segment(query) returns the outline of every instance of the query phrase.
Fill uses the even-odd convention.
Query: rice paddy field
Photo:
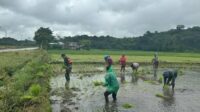
[[[56,75],[50,80],[50,84],[52,88],[51,93],[50,99],[52,103],[52,111],[55,112],[124,112],[189,112],[187,111],[195,112],[199,112],[199,98],[200,88],[199,84],[200,76],[199,71],[200,57],[200,53],[186,53],[164,52],[158,52],[158,55],[160,63],[158,71],[158,81],[153,81],[153,73],[151,61],[155,52],[137,51],[119,51],[97,50],[84,51],[84,50],[79,51],[63,50],[49,50],[48,52],[52,59],[53,64],[52,65],[55,70]],[[101,87],[101,82],[104,81],[105,70],[104,59],[103,60],[104,55],[110,55],[114,61],[113,67],[116,74],[119,82],[124,75],[125,81],[120,83],[120,88],[118,94],[118,102],[112,102],[112,96],[109,103],[105,103],[104,95],[105,87]],[[179,75],[176,81],[176,86],[175,91],[171,91],[171,89],[166,90],[168,91],[163,90],[163,84],[162,73],[169,69],[178,69]],[[137,74],[134,78],[131,69],[128,65],[124,74],[121,74],[120,70],[120,66],[118,62],[119,59],[122,54],[126,55],[128,59],[128,63],[135,62],[139,62],[141,65]],[[73,68],[70,83],[66,83],[64,76],[64,70],[62,69],[62,65],[63,61],[60,56],[61,53],[64,53],[73,60]]]
[[[114,61],[115,62],[117,63],[121,55],[124,54],[127,56],[128,60],[128,62],[137,62],[146,63],[150,63],[153,57],[155,52],[147,51],[118,51],[100,50],[88,50],[90,51],[83,50],[79,51],[65,50],[49,50],[48,52],[51,56],[53,60],[61,61],[60,55],[61,53],[65,53],[68,56],[75,62],[89,62],[93,63],[97,62],[101,62],[105,61],[103,59],[104,55],[110,55]],[[200,62],[200,53],[184,53],[166,52],[158,52],[158,56],[160,61],[162,62],[171,63],[192,63],[199,64]]]
[[[120,51],[98,50],[92,50],[88,51],[82,50],[78,51],[68,50],[50,50],[46,51],[40,50],[34,50],[30,51],[0,52],[0,112],[77,112],[199,112],[200,102],[199,93],[200,95],[200,53],[186,53],[164,52],[158,52],[160,63],[158,70],[158,80],[153,80],[153,73],[151,61],[155,52],[145,51]],[[104,80],[105,72],[104,55],[110,55],[114,61],[113,67],[120,85],[120,88],[117,97],[118,98],[117,102],[112,102],[112,96],[109,97],[110,101],[109,103],[105,103],[104,95],[103,95],[106,88],[101,85]],[[175,90],[172,92],[170,88],[167,90],[163,89],[162,73],[169,69],[177,69],[179,73],[176,82]],[[128,59],[128,63],[135,62],[141,63],[138,72],[134,73],[128,65],[124,74],[120,73],[120,66],[118,62],[119,59],[122,54],[126,55]],[[59,56],[62,52],[72,59],[73,63],[72,67],[71,80],[70,82],[66,82],[64,75],[65,73],[65,69],[62,58]],[[125,79],[122,83],[121,81],[122,75]]]

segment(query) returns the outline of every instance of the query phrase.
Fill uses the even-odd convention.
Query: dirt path
[[[39,48],[37,47],[33,47],[29,48],[25,48],[13,49],[0,49],[0,53],[3,52],[13,52],[18,51],[31,50],[35,50]]]

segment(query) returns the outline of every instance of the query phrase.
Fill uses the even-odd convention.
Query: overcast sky
[[[8,36],[18,39],[28,39],[33,38],[35,31],[41,26],[45,27],[49,27],[53,30],[55,35],[65,36],[82,34],[95,35],[109,35],[119,37],[136,36],[143,35],[147,30],[152,31],[163,31],[167,30],[171,28],[175,28],[177,24],[183,24],[187,27],[196,26],[200,26],[200,0],[0,0],[0,27],[1,25],[0,37],[5,36],[4,30],[6,29],[8,33]]]

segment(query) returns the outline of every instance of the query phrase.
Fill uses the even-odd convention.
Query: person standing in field
[[[120,62],[121,68],[120,72],[125,72],[126,65],[127,59],[125,55],[123,54],[120,59],[119,62]]]
[[[62,57],[64,61],[64,65],[66,70],[65,75],[66,81],[69,82],[70,80],[70,74],[72,70],[72,63],[71,59],[64,54],[61,54],[61,58]]]
[[[152,59],[153,71],[154,75],[154,79],[157,79],[157,73],[159,62],[158,57],[156,52],[154,55],[154,58]]]
[[[104,78],[105,78],[105,81],[104,86],[107,87],[106,91],[104,93],[105,100],[108,104],[109,100],[108,96],[111,94],[112,94],[113,100],[114,101],[118,100],[117,99],[117,93],[119,89],[119,85],[118,81],[116,77],[116,75],[113,70],[112,67],[112,58],[111,60],[110,56],[106,56],[104,57],[106,64],[106,74]]]

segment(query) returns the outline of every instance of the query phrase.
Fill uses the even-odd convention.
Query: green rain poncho
[[[107,72],[105,76],[105,81],[104,86],[108,87],[107,88],[108,93],[109,92],[113,92],[117,93],[119,88],[119,84],[115,74],[112,69],[112,67],[110,67],[110,68]]]

